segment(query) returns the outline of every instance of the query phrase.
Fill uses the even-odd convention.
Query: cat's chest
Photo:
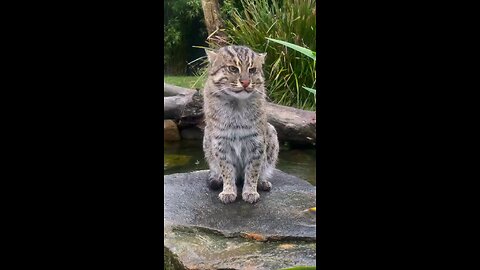
[[[254,122],[250,119],[243,115],[238,115],[232,114],[224,118],[221,122],[217,131],[221,136],[221,137],[226,139],[238,150],[242,144],[248,143],[249,139],[253,139],[260,134],[260,130],[257,123]]]
[[[237,158],[242,159],[242,158],[245,153],[246,149],[245,150],[245,145],[240,141],[237,140],[232,142],[231,141],[230,145],[232,148],[233,152]]]
[[[261,143],[262,138],[260,134],[261,134],[257,129],[249,128],[247,129],[241,128],[237,129],[232,129],[225,131],[221,137],[226,145],[228,145],[229,152],[241,160],[250,155],[251,152],[258,148]]]
[[[241,133],[249,130],[254,128],[255,122],[253,117],[251,113],[243,111],[226,111],[218,114],[220,119],[217,123],[222,127],[222,129],[230,133]]]

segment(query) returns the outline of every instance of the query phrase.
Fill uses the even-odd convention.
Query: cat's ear
[[[211,50],[205,49],[209,62],[213,64],[215,61],[217,57],[217,53],[216,52]]]
[[[264,64],[265,62],[265,60],[267,53],[258,53],[259,60],[261,64]]]

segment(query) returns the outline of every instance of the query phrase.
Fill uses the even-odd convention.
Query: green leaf
[[[302,86],[303,88],[312,93],[316,95],[316,89],[309,88],[304,86]]]
[[[310,49],[299,46],[298,45],[283,41],[270,38],[267,38],[267,39],[277,43],[281,44],[297,51],[313,59],[314,60],[316,60],[316,53]]]

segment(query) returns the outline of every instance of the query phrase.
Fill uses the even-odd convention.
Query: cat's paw
[[[272,186],[271,182],[264,180],[266,181],[260,181],[258,184],[258,189],[264,191],[270,191],[272,187]]]
[[[235,200],[237,196],[235,192],[227,192],[223,191],[218,195],[220,200],[225,204],[227,204],[235,201]]]
[[[247,202],[252,203],[252,204],[258,201],[260,197],[259,193],[255,191],[251,192],[243,192],[242,195],[242,199]]]
[[[221,178],[215,178],[210,176],[207,182],[210,189],[214,190],[218,190],[223,187],[223,182]]]

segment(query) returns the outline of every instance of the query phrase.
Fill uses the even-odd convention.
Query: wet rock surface
[[[315,245],[316,235],[316,215],[304,210],[316,206],[315,187],[303,180],[276,170],[271,181],[273,186],[271,192],[260,192],[260,201],[252,205],[241,200],[241,188],[238,189],[237,200],[233,203],[225,205],[218,200],[219,191],[211,191],[206,185],[208,170],[189,173],[176,174],[164,176],[164,244],[170,255],[185,269],[277,269],[297,265],[315,265],[316,251]]]

